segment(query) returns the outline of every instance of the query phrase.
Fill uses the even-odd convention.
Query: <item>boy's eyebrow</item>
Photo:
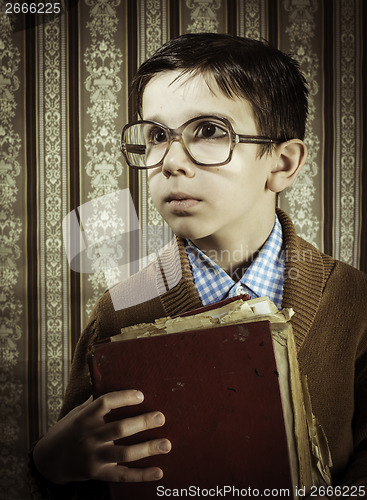
[[[237,123],[235,119],[231,116],[227,115],[223,113],[217,113],[211,112],[199,111],[197,112],[189,113],[186,119],[181,123],[184,123],[189,120],[196,117],[205,116],[211,116],[216,117],[214,116],[225,118],[235,127],[237,126]],[[160,115],[156,114],[155,114],[149,117],[143,116],[143,120],[154,121],[160,123],[165,126],[164,120],[161,119]]]

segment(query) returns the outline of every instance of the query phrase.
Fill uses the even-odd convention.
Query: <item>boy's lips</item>
[[[175,209],[184,210],[192,207],[198,204],[201,200],[193,195],[188,194],[180,192],[172,193],[165,198],[165,202],[167,202],[171,208]]]

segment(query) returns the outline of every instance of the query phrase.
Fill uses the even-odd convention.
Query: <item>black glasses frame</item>
[[[147,120],[141,120],[130,123],[124,126],[122,130],[121,137],[120,149],[126,161],[130,168],[144,170],[158,167],[162,165],[165,158],[168,153],[173,142],[178,141],[181,145],[183,149],[193,163],[200,166],[213,167],[225,165],[231,161],[234,148],[238,143],[257,144],[278,144],[285,141],[264,136],[245,135],[237,134],[228,119],[217,115],[202,115],[189,120],[176,129],[172,129],[158,122]],[[213,164],[208,164],[197,161],[191,154],[184,142],[182,136],[183,130],[190,124],[199,119],[214,119],[223,123],[226,127],[231,138],[228,158],[224,161]],[[126,143],[124,138],[126,130],[131,127],[142,123],[156,125],[167,131],[168,140],[166,150],[161,160],[157,163],[151,166],[139,166],[131,164],[128,158],[128,153],[137,154],[144,154],[147,146]]]

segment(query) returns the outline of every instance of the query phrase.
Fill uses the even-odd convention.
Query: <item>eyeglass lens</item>
[[[195,161],[207,165],[217,164],[226,161],[230,153],[231,143],[231,135],[226,124],[220,120],[213,118],[199,118],[186,125],[182,132],[182,140],[189,153]],[[126,145],[126,153],[130,164],[134,166],[143,167],[151,167],[160,163],[166,153],[167,149],[170,145],[170,130],[162,125],[147,122],[141,122],[130,126],[125,131],[123,139]]]

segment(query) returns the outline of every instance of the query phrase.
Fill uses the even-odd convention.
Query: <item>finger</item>
[[[110,411],[114,409],[126,406],[130,406],[140,404],[144,400],[144,396],[140,391],[134,390],[126,390],[122,391],[117,391],[108,393],[101,396],[94,400],[91,404],[87,405],[85,409],[86,411],[85,416],[96,416],[102,418]]]
[[[129,468],[125,466],[121,465],[114,464],[105,466],[100,472],[97,479],[104,481],[113,482],[140,482],[157,481],[163,477],[163,471],[159,468],[155,467],[139,468]]]
[[[136,434],[145,430],[160,427],[165,423],[165,416],[160,412],[149,412],[141,415],[115,421],[104,425],[95,433],[95,437],[102,442],[106,442],[113,441]]]
[[[119,464],[132,462],[146,457],[165,454],[171,451],[172,447],[171,442],[167,439],[156,439],[137,444],[128,446],[108,444],[108,445],[100,447],[98,451],[98,459],[103,463],[119,463]]]

